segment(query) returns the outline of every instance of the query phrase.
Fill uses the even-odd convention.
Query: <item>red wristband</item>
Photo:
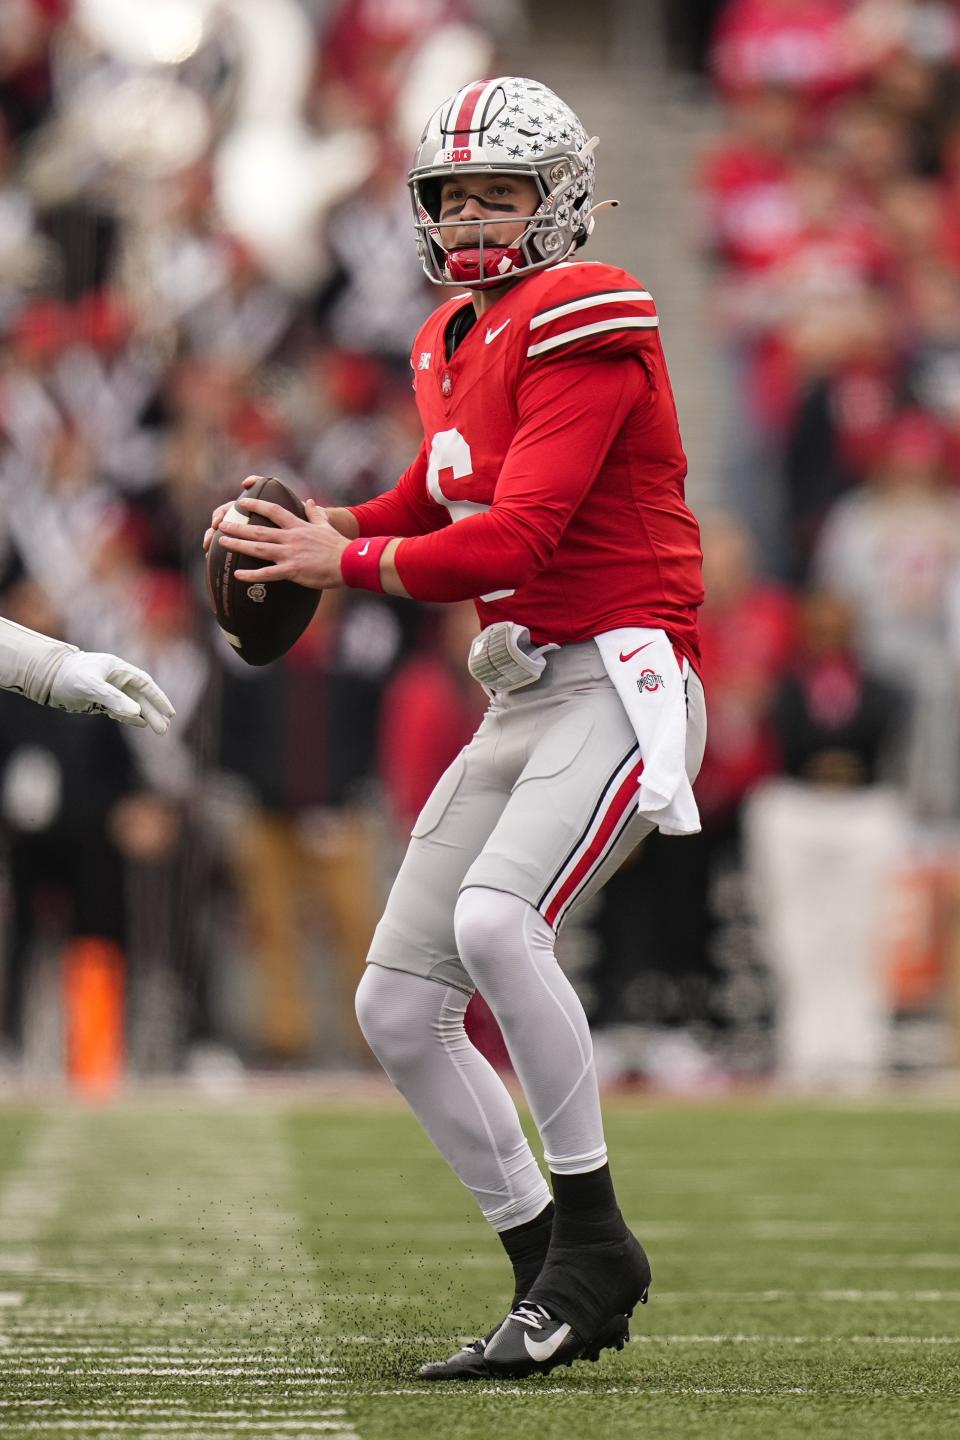
[[[387,536],[376,536],[353,540],[341,554],[341,573],[345,585],[352,588],[358,588],[383,593],[383,587],[380,574],[380,562],[383,552],[393,537]]]

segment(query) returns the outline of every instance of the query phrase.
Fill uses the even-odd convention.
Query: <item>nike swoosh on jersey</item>
[[[563,1323],[549,1339],[542,1342],[533,1341],[528,1334],[524,1333],[524,1344],[530,1357],[539,1363],[551,1358],[571,1331],[571,1326]]]
[[[511,323],[511,319],[509,319],[496,329],[492,331],[488,328],[485,336],[485,343],[489,344]]]
[[[357,551],[359,557],[362,557],[366,555],[369,549],[370,545],[370,541],[368,539],[358,552]]]
[[[621,662],[627,662],[637,654],[654,642],[650,641],[625,655],[621,650],[619,658]]]

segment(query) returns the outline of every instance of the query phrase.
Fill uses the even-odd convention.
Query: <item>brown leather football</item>
[[[215,534],[207,554],[207,577],[212,605],[220,630],[238,655],[251,666],[266,665],[283,655],[303,633],[315,613],[322,592],[289,580],[268,582],[236,581],[235,571],[260,568],[270,562],[225,549]],[[238,498],[257,498],[275,503],[302,519],[306,516],[304,503],[287,485],[271,476],[258,481]],[[249,523],[274,528],[273,522],[261,515],[239,510],[234,506],[227,514],[232,523]]]

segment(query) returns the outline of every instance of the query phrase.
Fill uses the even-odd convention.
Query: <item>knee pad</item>
[[[479,886],[474,886],[461,891],[457,901],[454,914],[454,927],[457,946],[462,960],[475,981],[474,965],[484,966],[492,959],[503,954],[505,947],[517,944],[517,927],[516,914],[518,907],[526,907],[526,903],[504,893]]]
[[[369,963],[356,991],[355,1005],[358,1024],[368,1044],[389,1074],[393,1075],[418,1062],[426,1050],[436,1043],[435,1030],[446,1011],[447,987],[419,976]],[[468,998],[452,992],[462,1003],[458,1018],[462,1029],[462,1014]]]
[[[387,1068],[410,1058],[410,1051],[419,1048],[404,1008],[395,1005],[396,991],[403,978],[399,973],[372,964],[367,966],[356,991],[355,1006],[359,1026],[370,1048]]]
[[[457,943],[463,966],[490,1006],[501,1025],[508,1025],[514,1016],[522,1018],[529,1013],[529,983],[541,966],[556,966],[553,950],[553,932],[536,910],[526,900],[506,892],[477,886],[462,890],[457,903],[454,920]]]

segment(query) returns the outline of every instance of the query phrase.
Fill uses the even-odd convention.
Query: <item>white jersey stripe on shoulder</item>
[[[532,358],[537,355],[587,336],[613,330],[637,328],[651,328],[659,326],[659,319],[655,316],[648,317],[629,317],[617,318],[577,328],[540,342],[528,347],[527,358]]]
[[[562,316],[595,306],[632,301],[652,301],[652,296],[647,290],[621,290],[583,297],[565,303],[535,315],[529,323],[530,331],[534,330]]]

